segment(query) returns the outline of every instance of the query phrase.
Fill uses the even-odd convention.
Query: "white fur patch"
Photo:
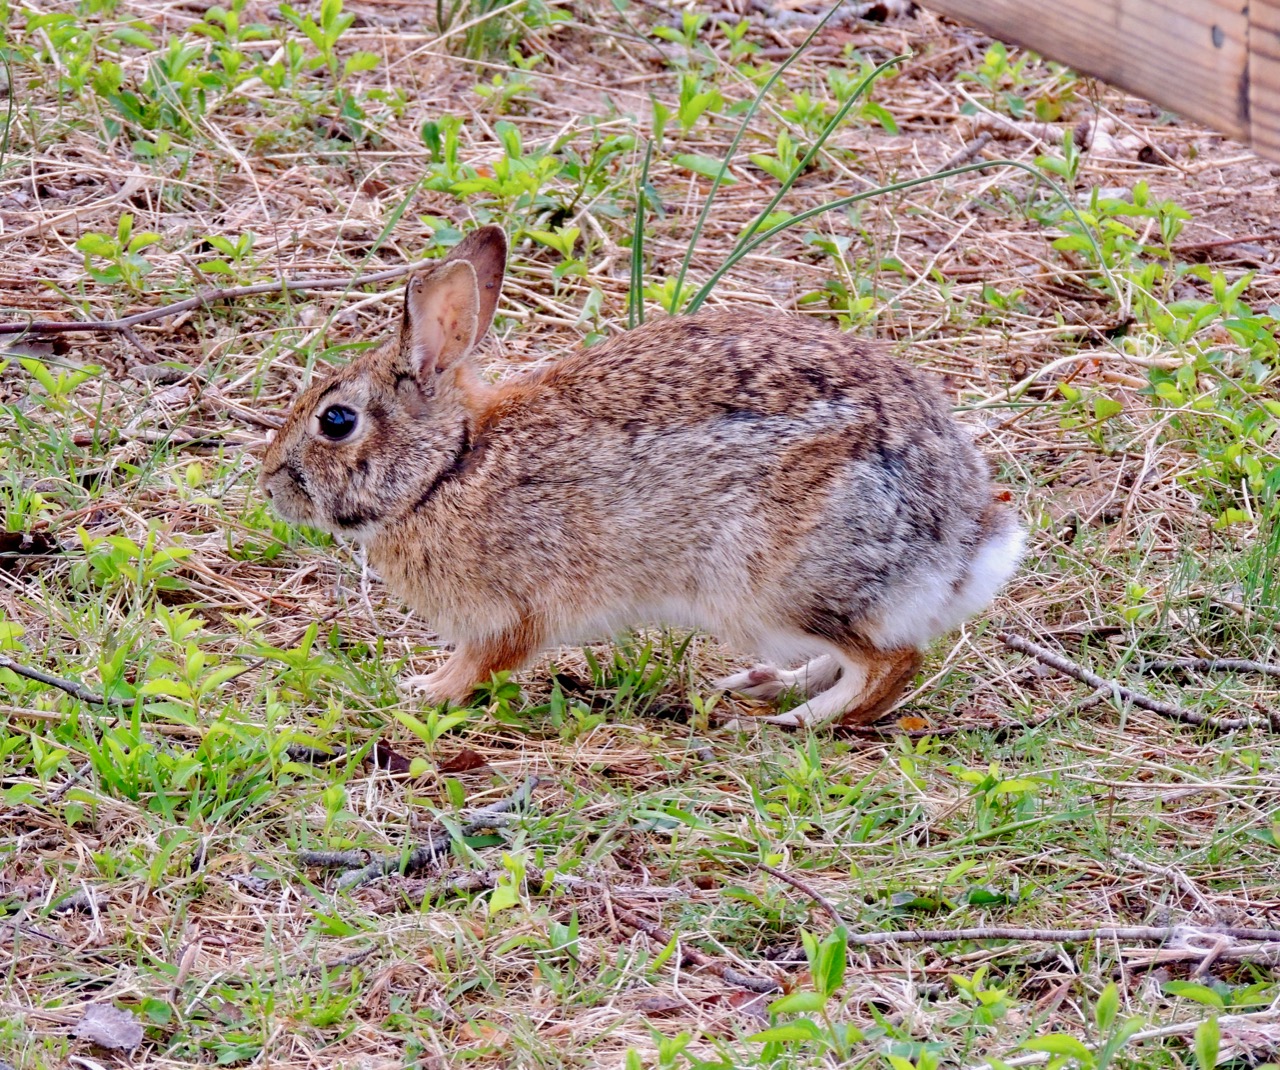
[[[1015,573],[1025,547],[1026,532],[1014,522],[1009,527],[981,545],[967,568],[967,574],[959,590],[955,589],[953,576],[930,576],[908,591],[881,620],[872,637],[881,649],[908,647],[922,648],[934,639],[953,630],[965,620],[989,605],[998,590]]]

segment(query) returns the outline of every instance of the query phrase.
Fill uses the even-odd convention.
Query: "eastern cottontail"
[[[432,702],[462,702],[495,671],[517,669],[546,647],[605,637],[626,626],[650,621],[699,628],[779,662],[813,658],[790,673],[763,665],[730,677],[718,686],[768,699],[794,687],[810,697],[774,723],[811,725],[837,718],[866,722],[888,709],[920,665],[919,649],[986,605],[1017,565],[1025,537],[1010,508],[996,504],[986,465],[929,375],[814,320],[745,309],[663,319],[495,385],[482,381],[467,356],[492,322],[503,278],[507,239],[498,227],[473,232],[442,263],[411,278],[398,336],[306,389],[264,459],[260,486],[286,519],[357,539],[388,586],[457,647],[444,667],[418,680]]]

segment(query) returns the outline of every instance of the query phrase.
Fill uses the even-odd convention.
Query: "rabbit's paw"
[[[425,705],[433,706],[448,703],[463,705],[468,701],[475,688],[474,683],[460,684],[457,673],[449,673],[447,666],[428,674],[401,677],[398,681],[399,690],[422,700]]]
[[[775,699],[785,691],[788,685],[781,680],[782,674],[772,665],[758,665],[753,668],[729,675],[716,681],[714,686],[717,690],[730,691],[749,697],[767,701]]]

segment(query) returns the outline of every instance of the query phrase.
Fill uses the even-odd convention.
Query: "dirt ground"
[[[0,669],[0,1053],[13,1066],[1206,1066],[1196,1051],[1211,1019],[1231,1066],[1264,1065],[1280,1049],[1280,752],[1268,720],[1278,676],[1186,669],[1152,674],[1152,657],[1274,659],[1280,166],[1147,104],[912,6],[847,4],[780,79],[749,125],[691,257],[690,278],[700,286],[766,205],[779,181],[749,157],[806,148],[836,109],[847,81],[894,56],[907,57],[874,85],[873,108],[855,107],[780,206],[792,212],[968,163],[1017,160],[870,198],[783,232],[733,266],[707,300],[832,318],[942,377],[1032,534],[1025,568],[989,611],[933,650],[900,709],[873,730],[815,733],[721,729],[709,714],[711,682],[747,654],[660,629],[584,650],[554,651],[456,717],[425,710],[394,686],[442,657],[429,627],[385,591],[357,548],[280,524],[254,487],[258,455],[301,385],[395,327],[399,281],[355,282],[436,255],[473,223],[502,222],[514,241],[510,273],[486,357],[495,376],[625,329],[644,139],[656,140],[655,102],[670,113],[649,169],[644,248],[648,315],[662,315],[720,161],[770,65],[783,62],[822,15],[804,4],[352,3],[339,33],[266,4],[233,4],[240,30],[261,23],[269,32],[236,36],[200,3],[109,0],[0,7],[10,110],[0,172],[0,322],[96,323],[97,327],[0,334],[0,652],[119,702],[117,709]],[[1001,642],[1018,635],[1210,725],[1197,727],[1053,671]],[[778,993],[819,993],[800,932],[851,934],[850,968],[828,995],[769,1010]],[[512,813],[459,831],[471,808],[508,801],[537,776]],[[336,874],[388,855],[387,875],[344,891]],[[84,1027],[87,1006],[109,1005],[123,1040]],[[1075,1041],[1061,1063],[1026,1042],[1054,1035]],[[122,327],[118,319],[203,295],[191,307]],[[858,941],[875,933],[928,929],[923,943]],[[278,280],[338,280],[332,288],[281,294]],[[761,712],[727,695],[714,712]],[[1085,212],[1093,242],[1068,240]]]

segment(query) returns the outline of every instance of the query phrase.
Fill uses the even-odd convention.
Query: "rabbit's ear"
[[[479,335],[480,301],[475,270],[467,260],[444,262],[433,270],[413,277],[407,287],[401,342],[401,356],[425,386],[439,373],[459,363],[472,348]]]
[[[448,255],[445,262],[464,261],[470,263],[475,272],[479,299],[478,310],[478,322],[475,340],[477,343],[491,325],[500,295],[508,252],[507,238],[501,227],[496,225],[487,225],[476,230],[463,239]]]

